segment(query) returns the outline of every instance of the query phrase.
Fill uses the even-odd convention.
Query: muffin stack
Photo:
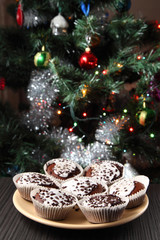
[[[42,174],[34,172],[29,172],[17,174],[13,179],[16,187],[23,198],[32,202],[38,215],[43,218],[54,220],[60,220],[65,219],[71,210],[76,206],[78,206],[88,221],[92,223],[100,223],[116,221],[121,218],[126,208],[131,208],[136,207],[142,204],[149,184],[149,179],[145,176],[141,175],[130,179],[124,179],[124,166],[120,163],[115,161],[105,160],[91,164],[84,169],[78,164],[67,159],[58,158],[48,161],[44,166],[44,170],[45,174]]]

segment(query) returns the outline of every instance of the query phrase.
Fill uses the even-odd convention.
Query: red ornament
[[[17,24],[20,26],[24,25],[23,24],[24,17],[22,7],[21,3],[20,5],[19,3],[16,16]]]
[[[4,90],[5,86],[5,78],[1,77],[0,78],[0,90]]]
[[[97,62],[98,60],[93,53],[92,54],[89,48],[87,48],[84,53],[80,56],[79,63],[80,67],[81,67],[88,70],[91,69],[95,68],[97,66]]]

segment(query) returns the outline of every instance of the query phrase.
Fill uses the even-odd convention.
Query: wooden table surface
[[[14,193],[16,189],[12,181],[12,178],[0,178],[0,236],[0,240],[83,240],[85,239],[90,240],[94,239],[99,240],[103,239],[106,240],[160,240],[160,184],[150,184],[148,189],[147,194],[149,198],[149,206],[145,213],[138,218],[130,222],[123,225],[111,228],[91,230],[74,230],[57,228],[48,226],[41,224],[29,219],[16,210],[13,204],[12,199]]]

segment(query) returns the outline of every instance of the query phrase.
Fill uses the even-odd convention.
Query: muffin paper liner
[[[138,206],[142,204],[144,200],[145,196],[149,183],[149,178],[146,176],[142,175],[138,175],[138,176],[131,178],[131,180],[140,182],[141,183],[145,186],[145,188],[141,190],[136,193],[133,194],[129,196],[127,196],[129,200],[127,207],[128,208],[133,208]],[[117,195],[121,196],[120,194]]]
[[[32,201],[30,195],[31,191],[36,188],[41,186],[39,186],[39,185],[35,183],[25,184],[21,184],[16,182],[19,177],[23,176],[23,174],[29,173],[27,174],[33,173],[37,173],[35,172],[25,172],[23,173],[18,174],[13,177],[13,181],[19,193],[20,193],[21,197],[29,201]],[[60,187],[60,186],[59,182],[51,178],[50,178],[53,182],[54,183],[59,187]],[[46,187],[48,188],[47,185]]]
[[[143,184],[144,184],[145,188],[146,189],[143,189],[134,194],[133,194],[130,196],[128,196],[129,200],[129,202],[127,206],[127,208],[131,208],[136,207],[142,204],[144,200],[145,196],[149,183],[149,178],[147,176],[141,175],[139,175],[133,178],[132,179],[132,180],[137,181]]]
[[[45,173],[45,174],[51,178],[56,180],[60,183],[63,183],[61,182],[68,180],[66,179],[60,179],[52,175],[48,174],[47,170],[47,166],[55,162],[55,160],[56,160],[58,159],[53,159],[48,161],[44,164],[43,168]],[[72,179],[83,175],[83,169],[78,163],[74,162],[74,163],[76,166],[80,171],[80,173],[75,176],[69,178],[67,179]],[[74,161],[68,160],[72,162]]]
[[[91,197],[90,195],[90,197],[86,197],[83,199],[77,202],[78,205],[84,215],[89,222],[94,223],[104,223],[111,222],[119,220],[122,216],[127,205],[129,200],[125,197],[120,197],[124,202],[123,204],[119,204],[115,206],[107,207],[95,208],[87,206],[89,207],[87,207],[83,205],[83,202],[87,199]]]
[[[31,198],[32,201],[37,214],[41,217],[44,218],[52,220],[62,220],[66,218],[69,213],[73,208],[76,204],[77,200],[74,195],[69,194],[75,198],[75,199],[74,203],[70,205],[61,207],[55,206],[47,206],[42,203],[39,202],[32,197],[36,195],[36,193],[38,193],[40,189],[45,189],[43,188],[37,188],[33,190],[32,190],[30,194]]]

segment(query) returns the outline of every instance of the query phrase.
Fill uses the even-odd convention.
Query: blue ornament
[[[88,4],[87,3],[87,8],[85,4],[85,3],[81,1],[81,8],[82,12],[86,15],[84,16],[88,16],[90,11],[90,0]]]

